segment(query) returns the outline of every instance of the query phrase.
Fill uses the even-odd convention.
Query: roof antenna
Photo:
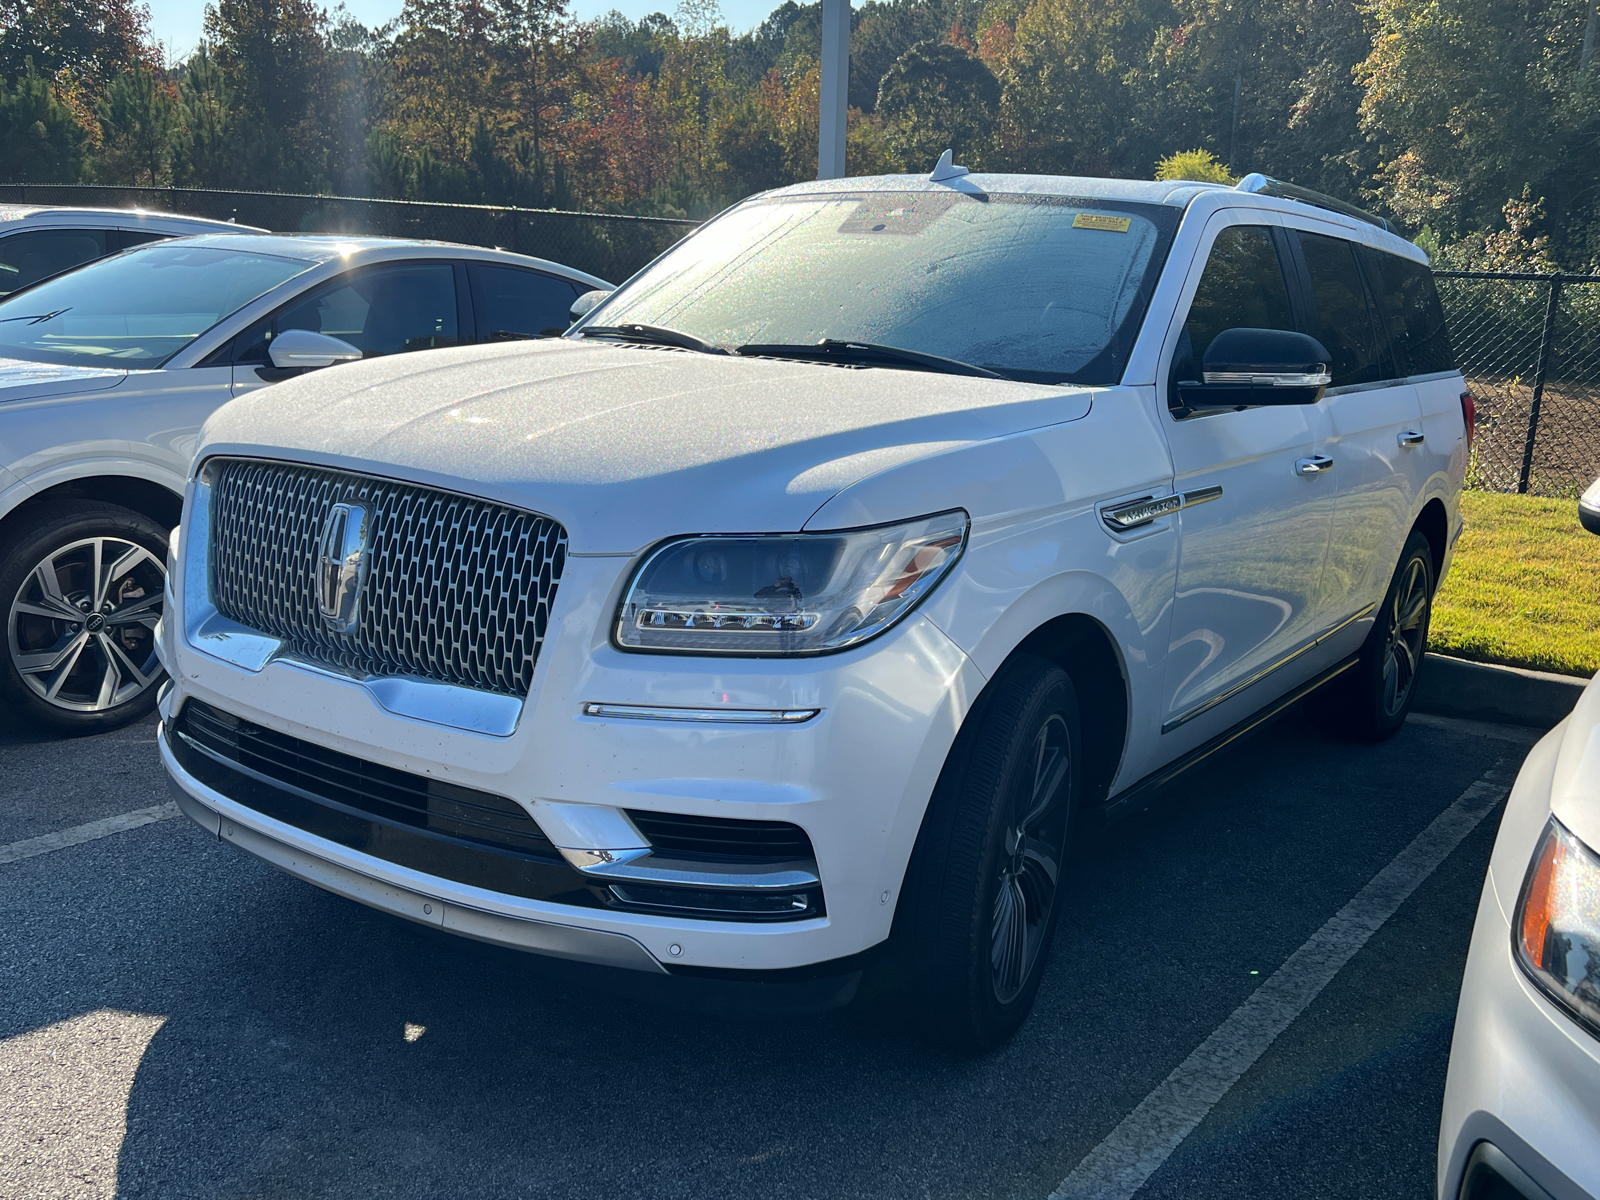
[[[944,182],[966,176],[969,172],[968,168],[953,163],[953,153],[952,149],[946,149],[940,157],[928,178],[930,182]]]

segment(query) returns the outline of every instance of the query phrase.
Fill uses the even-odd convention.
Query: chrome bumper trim
[[[819,715],[821,709],[717,709],[612,704],[586,701],[581,707],[582,715],[604,719],[649,720],[722,724],[770,724],[791,725],[803,723]]]
[[[184,814],[208,832],[301,880],[379,910],[477,940],[552,957],[657,974],[669,972],[640,942],[627,935],[491,913],[431,896],[356,871],[283,842],[231,819],[223,805],[227,800],[187,774],[171,755],[164,727],[158,730],[157,742],[174,796]]]

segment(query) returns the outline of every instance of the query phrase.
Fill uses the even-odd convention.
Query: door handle
[[[1331,457],[1323,455],[1316,455],[1298,459],[1295,464],[1295,473],[1302,476],[1316,476],[1330,471],[1334,465],[1334,461]]]
[[[1398,433],[1397,440],[1400,447],[1410,447],[1423,444],[1425,436],[1422,432],[1411,430],[1406,430]]]

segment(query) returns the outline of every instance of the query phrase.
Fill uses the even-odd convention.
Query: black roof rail
[[[1235,190],[1294,200],[1352,217],[1398,235],[1399,231],[1385,218],[1333,197],[1295,184],[1281,181],[1256,172],[1246,176],[1235,185]]]

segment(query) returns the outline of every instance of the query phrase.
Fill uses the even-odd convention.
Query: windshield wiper
[[[640,344],[664,345],[687,349],[703,353],[724,354],[729,352],[692,335],[661,326],[635,323],[625,323],[617,325],[599,325],[586,327],[580,331],[580,336],[609,337]]]
[[[42,323],[69,311],[70,306],[49,313],[20,316],[8,318],[0,318],[0,322],[21,321],[27,321],[31,323]]]
[[[785,358],[866,365],[892,365],[959,375],[1004,379],[1003,375],[983,367],[942,356],[879,344],[833,339],[824,339],[814,344],[748,344],[738,348],[737,353],[746,356]]]

